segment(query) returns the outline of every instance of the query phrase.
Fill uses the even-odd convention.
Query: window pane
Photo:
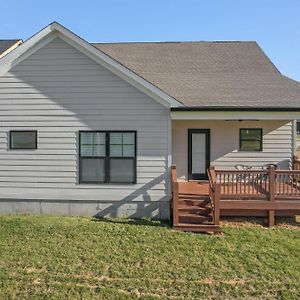
[[[135,156],[134,145],[124,145],[123,148],[123,157],[133,157]]]
[[[134,161],[133,159],[111,159],[110,162],[110,180],[113,184],[113,182],[118,183],[133,183],[134,181],[134,176],[135,172]]]
[[[81,144],[88,144],[92,145],[93,143],[93,132],[81,132],[80,135],[81,133],[80,141],[81,139]]]
[[[127,132],[123,133],[123,144],[132,144],[132,146],[135,142],[135,134],[133,133],[125,133]]]
[[[103,132],[95,132],[94,135],[94,144],[98,144],[105,145],[106,141],[106,134]]]
[[[120,144],[118,145],[122,144],[122,133],[120,132],[116,132],[114,133],[110,133],[110,144]]]
[[[94,146],[92,145],[81,145],[81,156],[94,156]]]
[[[122,145],[110,145],[110,156],[113,157],[122,157]]]
[[[21,132],[11,132],[10,134],[11,142],[10,140],[11,148],[14,149],[36,149],[36,137],[37,133],[34,131],[29,131],[23,132],[19,131]]]
[[[259,141],[241,141],[241,151],[261,151],[261,142]]]
[[[249,139],[260,140],[261,138],[261,130],[257,129],[242,129],[241,132],[241,138],[244,139]]]
[[[81,156],[105,156],[106,154],[106,134],[103,132],[81,132],[81,143],[80,150]]]
[[[81,162],[80,177],[81,182],[104,182],[105,180],[105,160],[101,158],[81,158]]]
[[[103,145],[95,145],[94,148],[94,155],[97,156],[105,156],[106,154],[106,146],[105,144]]]

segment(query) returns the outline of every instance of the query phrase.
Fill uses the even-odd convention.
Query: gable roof
[[[0,77],[21,61],[58,36],[63,39],[95,61],[108,69],[160,103],[175,110],[199,110],[295,110],[300,111],[300,83],[282,75],[255,42],[173,42],[119,43],[94,43],[90,44],[58,23],[53,22],[15,49],[0,58]]]
[[[20,39],[10,39],[8,40],[0,40],[0,58],[9,52],[22,43],[22,40]]]
[[[300,109],[300,83],[284,76],[280,73],[256,42],[144,42],[139,43],[93,43],[94,46],[164,91],[191,109],[201,108],[230,109],[234,108],[251,109]],[[186,109],[186,107],[179,107],[178,109]]]
[[[0,76],[6,73],[13,67],[42,47],[50,42],[57,37],[59,37],[104,67],[128,82],[166,107],[175,107],[183,105],[172,97],[134,72],[93,46],[63,26],[56,22],[53,22],[27,40],[21,45],[0,59]]]

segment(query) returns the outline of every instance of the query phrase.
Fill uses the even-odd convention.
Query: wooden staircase
[[[171,171],[173,194],[172,208],[173,214],[173,229],[181,231],[204,232],[215,232],[219,231],[219,207],[214,195],[215,195],[215,184],[210,185],[210,181],[177,181],[176,166],[173,164]]]

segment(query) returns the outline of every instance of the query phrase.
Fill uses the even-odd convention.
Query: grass
[[[300,299],[300,231],[297,223],[288,225],[283,219],[280,226],[269,229],[250,221],[242,224],[233,222],[223,222],[222,235],[213,235],[173,232],[166,223],[143,220],[101,220],[85,218],[65,217],[16,216],[1,216],[0,221],[0,299],[91,299],[212,299]]]

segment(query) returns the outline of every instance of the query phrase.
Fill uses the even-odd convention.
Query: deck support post
[[[269,200],[270,202],[274,202],[275,198],[276,178],[275,175],[275,168],[274,166],[270,166],[269,169]],[[275,214],[274,210],[268,210],[268,226],[271,227],[275,225]]]
[[[271,227],[275,225],[275,214],[274,210],[269,210],[268,213],[268,226]]]
[[[215,225],[219,225],[220,217],[220,197],[221,187],[220,183],[215,183],[214,201],[215,218]]]

